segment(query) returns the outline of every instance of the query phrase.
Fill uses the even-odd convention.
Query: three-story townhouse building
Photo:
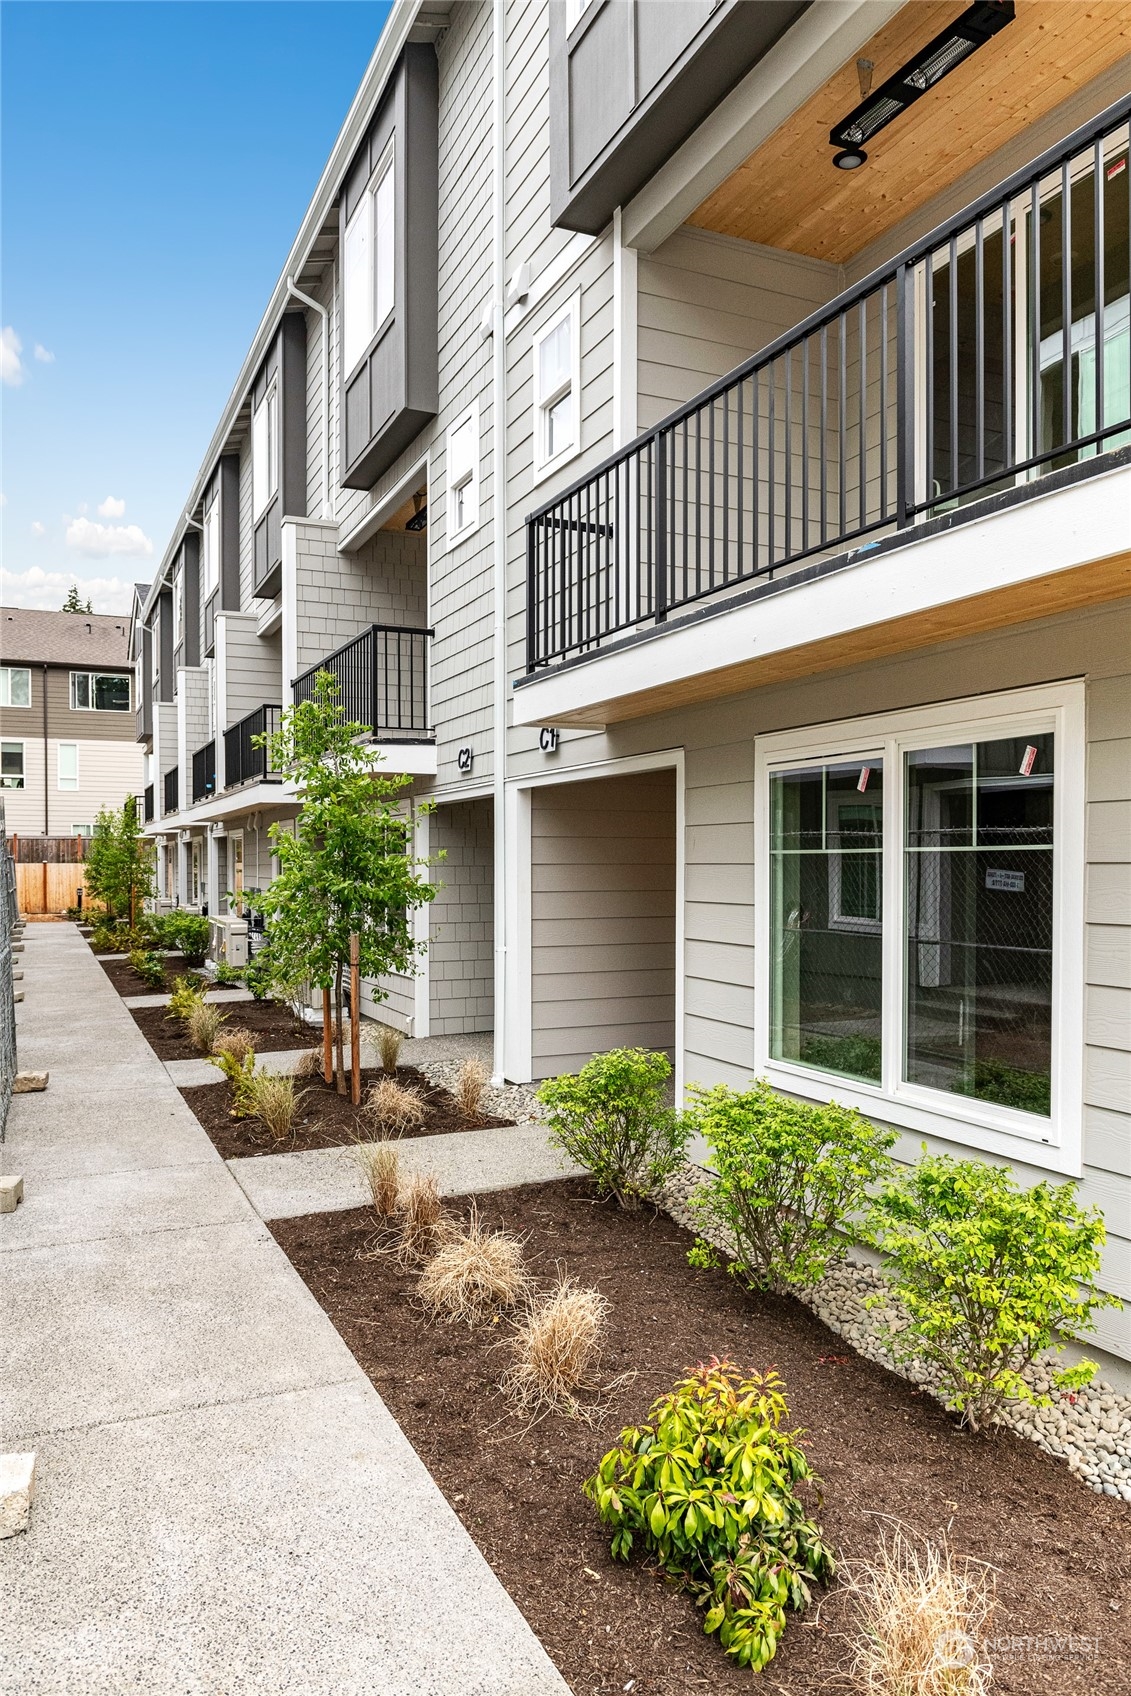
[[[384,1015],[418,1035],[494,1030],[498,1074],[539,1079],[622,1042],[668,1049],[679,1087],[763,1076],[801,1097],[850,1101],[919,1145],[1010,1163],[1024,1179],[1070,1175],[1108,1220],[1107,1287],[1131,1299],[1131,361],[1128,254],[1129,5],[1116,1],[688,0],[397,0],[148,593],[137,604],[135,645],[167,898],[223,907],[225,891],[269,880],[268,826],[299,808],[250,739],[330,668],[381,765],[409,774],[419,852],[444,855],[440,898],[418,919],[428,947],[420,977],[376,986]],[[1127,1311],[1101,1321],[1102,1347],[1131,1360]]]

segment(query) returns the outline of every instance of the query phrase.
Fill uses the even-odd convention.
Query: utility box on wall
[[[224,963],[233,968],[242,968],[248,964],[248,924],[246,919],[231,915],[210,917],[210,933],[209,956],[214,963]]]

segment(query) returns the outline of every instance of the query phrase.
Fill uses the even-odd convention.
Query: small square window
[[[0,666],[0,706],[11,707],[30,707],[30,668],[20,667]]]

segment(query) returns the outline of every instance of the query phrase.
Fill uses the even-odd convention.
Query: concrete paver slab
[[[532,1124],[473,1132],[453,1133],[401,1140],[397,1146],[403,1173],[433,1172],[442,1194],[455,1195],[506,1188],[525,1183],[553,1180],[579,1172],[549,1142],[545,1126]],[[234,1159],[227,1163],[262,1219],[278,1219],[363,1205],[368,1197],[352,1152],[348,1147]]]
[[[21,1097],[13,1104],[6,1143],[7,1158],[29,1179],[53,1179],[119,1171],[220,1163],[220,1157],[179,1096],[166,1082],[153,1090],[144,1083],[96,1092],[66,1087],[55,1066],[48,1090],[40,1095]]]
[[[123,1006],[129,1010],[168,1006],[170,998],[168,993],[153,992],[126,996],[121,998]],[[221,1004],[248,1002],[254,999],[250,991],[231,988],[208,989],[205,993],[205,1002]]]
[[[31,1187],[17,1212],[0,1220],[0,1255],[22,1249],[165,1231],[190,1225],[216,1225],[248,1221],[249,1204],[232,1186],[220,1160],[211,1163],[118,1170],[74,1176],[44,1177],[32,1168]]]
[[[121,1696],[126,1690],[152,1696],[418,1696],[566,1696],[566,1687],[367,1382],[354,1382],[46,1438],[40,1446],[40,1487],[30,1532],[7,1547],[0,1688],[5,1696]]]

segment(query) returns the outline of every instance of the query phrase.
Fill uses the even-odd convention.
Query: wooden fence
[[[21,835],[15,833],[6,838],[14,863],[17,896],[20,912],[27,915],[61,914],[78,904],[78,890],[84,885],[87,838],[72,836]]]

